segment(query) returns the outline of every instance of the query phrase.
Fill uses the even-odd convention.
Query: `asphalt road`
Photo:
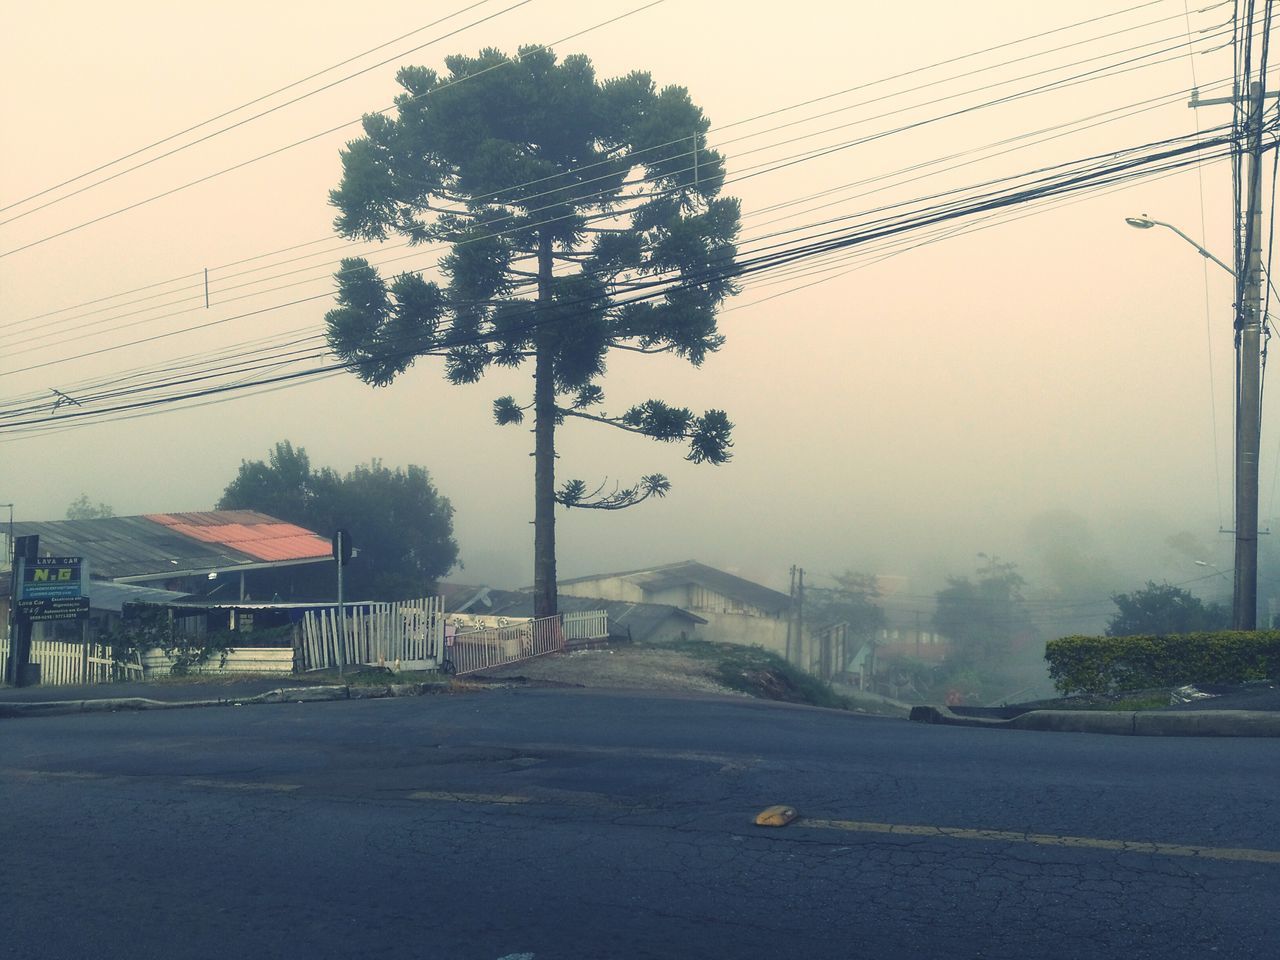
[[[1280,826],[1275,799],[1280,744],[1273,740],[1174,740],[939,727],[749,701],[682,699],[582,691],[527,690],[405,699],[0,720],[0,801],[3,805],[0,956],[19,958],[536,958],[802,957],[807,958],[1264,958],[1274,960],[1280,940]],[[802,819],[781,829],[755,827],[752,816],[771,803],[794,804]]]

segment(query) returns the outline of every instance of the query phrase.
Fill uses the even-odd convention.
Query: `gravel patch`
[[[486,671],[483,676],[496,679],[522,677],[532,681],[574,685],[592,688],[637,689],[705,693],[744,697],[748,695],[730,689],[717,682],[712,675],[713,665],[680,653],[660,649],[620,647],[588,649],[546,656]]]

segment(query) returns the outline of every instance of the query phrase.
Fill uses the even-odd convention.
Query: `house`
[[[792,597],[762,585],[693,560],[618,573],[587,576],[558,582],[560,597],[592,597],[610,601],[667,605],[681,609],[707,621],[696,633],[700,639],[760,646],[785,656],[788,652],[788,641],[796,627],[792,620]]]
[[[608,615],[609,640],[659,643],[698,637],[708,620],[673,605],[603,599],[592,597],[561,596],[558,603],[559,613],[592,612],[602,610]],[[533,598],[529,592],[505,591],[487,587],[476,587],[442,583],[440,592],[447,614],[519,619],[533,618]]]
[[[331,542],[313,532],[258,512],[237,510],[39,522],[20,522],[13,525],[14,536],[38,535],[40,556],[76,556],[84,558],[90,579],[156,587],[186,595],[217,596],[223,599],[247,599],[252,592],[269,596],[280,592],[290,570],[331,562]]]

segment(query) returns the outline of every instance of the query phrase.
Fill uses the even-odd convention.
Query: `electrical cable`
[[[362,121],[362,116],[238,163],[184,184],[172,188],[107,213],[5,251],[0,252],[0,259],[35,247],[137,208],[260,161],[280,154],[295,147],[309,143]],[[548,49],[647,10],[666,1],[650,0],[643,5],[547,44],[540,45],[530,49]],[[452,82],[447,86],[452,86],[522,59],[526,54],[518,55]],[[384,113],[399,106],[394,104],[375,113]],[[432,92],[436,92],[443,87],[437,87]]]

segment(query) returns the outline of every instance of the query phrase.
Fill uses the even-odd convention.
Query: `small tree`
[[[735,290],[730,278],[740,214],[737,200],[718,197],[724,180],[723,160],[704,143],[709,123],[680,86],[657,89],[647,72],[599,82],[586,56],[557,57],[543,47],[523,47],[514,59],[496,50],[447,58],[448,76],[418,66],[399,71],[398,117],[366,116],[363,136],[344,149],[342,184],[330,195],[344,236],[379,241],[394,233],[416,244],[434,240],[452,248],[441,264],[447,287],[406,272],[388,283],[363,259],[345,259],[338,275],[338,306],[326,316],[330,347],[366,383],[386,386],[421,356],[443,356],[445,376],[456,385],[478,381],[491,366],[514,367],[533,360],[532,397],[524,403],[508,395],[493,401],[497,424],[516,424],[533,410],[535,471],[534,612],[539,617],[556,613],[555,505],[617,510],[666,493],[670,482],[658,473],[611,492],[576,479],[555,487],[555,429],[571,417],[666,441],[688,441],[691,462],[723,463],[730,458],[731,424],[723,410],[695,413],[653,398],[612,416],[599,410],[605,396],[598,384],[610,350],[676,354],[696,366],[723,343],[716,327],[717,308]]]
[[[69,505],[66,511],[66,520],[84,520],[110,518],[115,516],[115,512],[112,506],[104,502],[100,502],[95,505],[90,501],[86,494],[82,492],[80,496]]]
[[[1216,603],[1207,604],[1184,589],[1168,584],[1148,581],[1145,588],[1126,594],[1113,594],[1111,598],[1119,610],[1111,618],[1107,628],[1107,636],[1163,635],[1191,633],[1224,629],[1230,625],[1230,613],[1223,605]]]

